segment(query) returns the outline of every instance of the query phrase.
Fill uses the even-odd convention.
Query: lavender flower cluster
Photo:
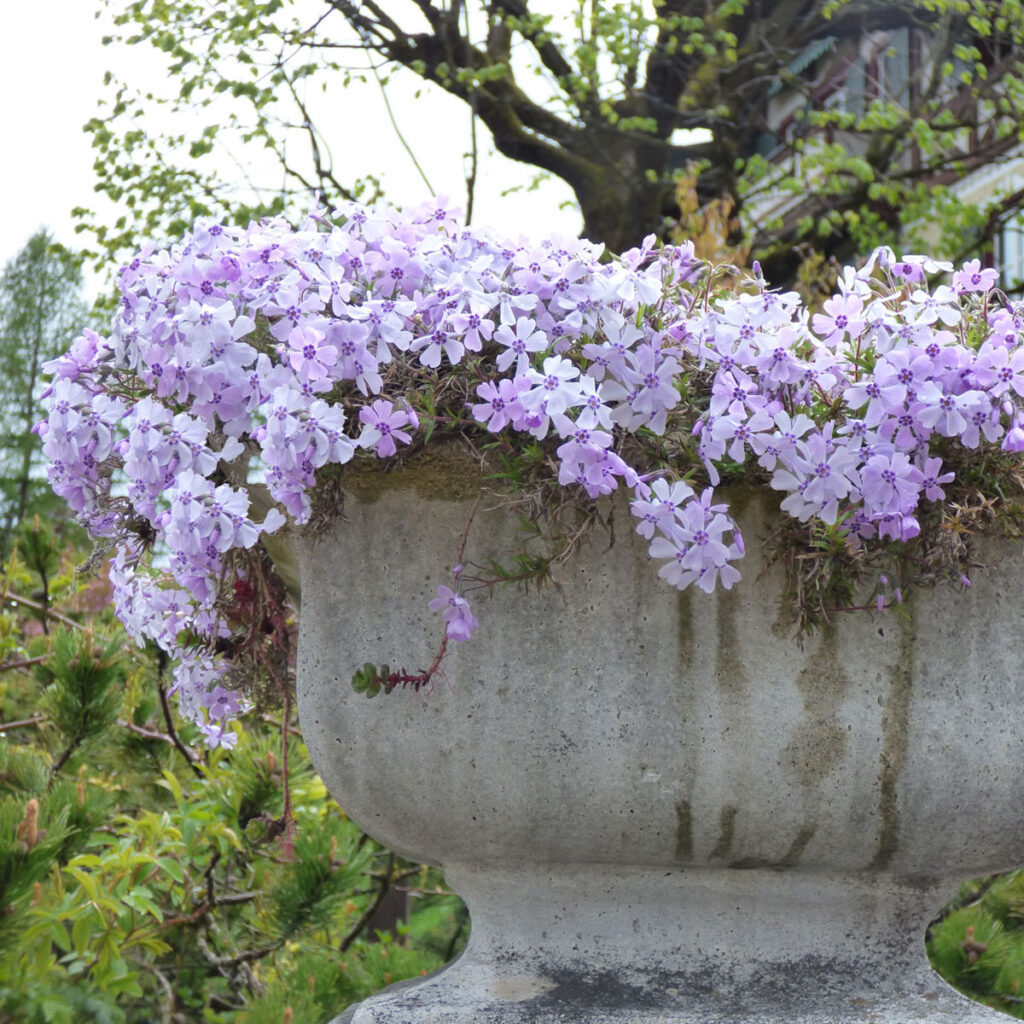
[[[597,499],[622,485],[633,490],[632,511],[665,580],[679,588],[733,586],[744,542],[714,490],[721,465],[756,461],[792,517],[832,524],[854,542],[915,537],[920,503],[939,501],[951,476],[935,451],[942,443],[1024,450],[1024,353],[1020,312],[994,299],[995,273],[974,261],[962,268],[879,249],[860,270],[847,268],[822,313],[810,316],[794,293],[771,292],[757,273],[741,286],[715,292],[691,245],[656,247],[653,239],[611,261],[587,241],[508,242],[460,225],[443,201],[410,210],[346,208],[330,216],[315,210],[298,230],[281,219],[238,229],[203,219],[170,250],[147,245],[120,273],[121,304],[107,339],[88,330],[51,365],[46,419],[39,424],[52,483],[91,531],[110,545],[117,612],[135,638],[153,640],[177,658],[175,687],[181,706],[216,746],[235,739],[226,723],[244,708],[244,698],[224,684],[227,662],[212,651],[231,631],[223,598],[246,572],[234,556],[289,521],[307,522],[319,471],[364,451],[388,459],[422,427],[402,366],[424,376],[468,372],[477,382],[465,421],[493,434],[554,437],[559,483]],[[638,467],[626,460],[624,438],[685,436],[712,485],[699,493],[681,477],[695,466]],[[467,640],[477,623],[464,596],[442,585],[430,606],[444,615],[450,640]],[[250,499],[258,482],[275,502],[258,521]],[[927,278],[951,273],[951,284],[928,288]]]

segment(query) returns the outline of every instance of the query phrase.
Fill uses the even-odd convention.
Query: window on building
[[[995,264],[1000,273],[1001,288],[1008,293],[1019,295],[1024,294],[1024,217],[1019,217],[1012,222],[1004,226],[996,239]]]
[[[846,112],[861,118],[865,112],[866,64],[863,58],[858,57],[847,66],[845,82],[843,88],[842,109]]]
[[[889,44],[884,54],[881,63],[883,99],[895,102],[905,108],[909,108],[910,102],[910,36],[909,29],[905,27],[891,30],[889,34]]]

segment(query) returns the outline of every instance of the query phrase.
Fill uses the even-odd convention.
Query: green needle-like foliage
[[[124,668],[120,661],[121,641],[100,636],[91,630],[77,631],[63,629],[54,634],[52,657],[41,670],[41,675],[51,681],[43,696],[43,708],[57,733],[58,745],[52,772],[55,777],[68,761],[82,746],[103,736],[115,723],[123,701]]]
[[[365,882],[370,865],[370,854],[367,846],[359,847],[360,831],[347,820],[334,818],[325,820],[320,828],[303,830],[294,838],[294,862],[282,866],[268,893],[265,907],[270,933],[286,940],[303,928],[319,929],[329,926],[338,907],[352,896],[353,890]]]
[[[67,807],[61,807],[54,815],[49,812],[55,801],[42,804],[34,798],[24,801],[14,797],[8,797],[0,801],[0,936],[27,900],[34,886],[48,874],[69,833]]]

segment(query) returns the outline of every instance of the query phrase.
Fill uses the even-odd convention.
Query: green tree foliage
[[[53,240],[47,231],[39,230],[0,273],[0,556],[7,551],[15,528],[35,512],[52,512],[62,504],[55,499],[41,470],[41,442],[30,430],[39,417],[37,403],[42,387],[42,364],[65,350],[87,321],[86,309],[80,297],[82,279],[79,257]]]
[[[232,751],[204,751],[190,725],[181,723],[171,710],[159,659],[130,645],[106,606],[103,580],[84,581],[53,546],[44,525],[35,528],[34,545],[52,544],[46,557],[48,605],[26,595],[40,591],[43,581],[29,564],[14,556],[0,579],[0,833],[0,1021],[4,1024],[258,1024],[326,1020],[385,984],[440,967],[464,942],[465,914],[436,871],[402,863],[368,839],[332,802],[310,764],[294,723],[251,716]],[[382,923],[379,910],[386,896],[407,892],[412,911]]]
[[[1024,1019],[1024,869],[974,880],[964,884],[958,896],[930,930],[928,948],[933,965],[948,982],[970,996],[1020,1019]]]
[[[555,5],[529,0],[277,0],[226,5],[162,0],[108,0],[116,12],[120,41],[157,48],[168,60],[178,90],[165,103],[194,111],[193,127],[170,139],[148,138],[143,125],[152,101],[117,83],[112,109],[92,122],[100,189],[131,208],[113,230],[97,229],[101,245],[115,251],[155,228],[168,207],[186,220],[200,210],[246,217],[256,209],[285,209],[291,198],[319,190],[329,203],[373,186],[354,186],[339,176],[329,154],[365,141],[347,136],[343,109],[319,119],[310,99],[320,86],[348,83],[370,59],[380,71],[410,73],[466,103],[503,154],[569,183],[580,205],[585,234],[619,251],[660,230],[675,207],[674,176],[696,161],[704,198],[720,197],[740,217],[753,252],[773,281],[792,277],[794,248],[806,240],[829,251],[866,247],[941,226],[940,248],[951,255],[985,246],[1024,202],[1024,194],[1000,194],[983,210],[960,201],[948,186],[975,165],[1003,158],[1022,130],[1024,12],[1017,0],[591,0]],[[257,144],[277,155],[284,185],[241,202],[214,176],[200,174],[195,159],[232,139]],[[796,97],[782,130],[771,97]],[[766,196],[799,198],[785,213],[773,212]],[[857,45],[870,32],[874,52],[858,64]],[[835,91],[846,66],[854,66],[847,96]],[[909,56],[926,53],[928,59],[907,75]],[[700,138],[676,132],[701,129]]]

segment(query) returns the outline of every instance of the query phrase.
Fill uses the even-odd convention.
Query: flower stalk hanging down
[[[1024,312],[995,293],[995,274],[973,261],[931,289],[927,276],[953,272],[950,264],[878,250],[861,269],[846,268],[837,293],[812,317],[795,294],[770,291],[760,274],[717,290],[718,271],[695,260],[692,246],[645,246],[609,261],[587,241],[509,242],[461,225],[442,201],[405,212],[349,206],[332,215],[317,210],[297,229],[280,219],[237,229],[202,219],[180,243],[161,253],[148,244],[120,274],[121,303],[106,339],[89,330],[49,367],[48,416],[39,424],[52,485],[112,551],[116,609],[139,642],[149,638],[177,658],[176,689],[181,705],[216,743],[245,700],[232,691],[241,650],[280,639],[281,606],[273,589],[244,582],[266,562],[262,541],[286,523],[308,523],[320,485],[353,458],[400,458],[437,437],[474,437],[509,459],[543,450],[553,481],[588,502],[627,487],[638,529],[667,584],[711,590],[735,585],[744,541],[714,485],[739,473],[779,494],[782,510],[847,551],[870,552],[912,541],[947,499],[958,466],[1013,459],[1024,449]],[[458,576],[430,602],[445,621],[444,643],[467,641],[477,624]]]

